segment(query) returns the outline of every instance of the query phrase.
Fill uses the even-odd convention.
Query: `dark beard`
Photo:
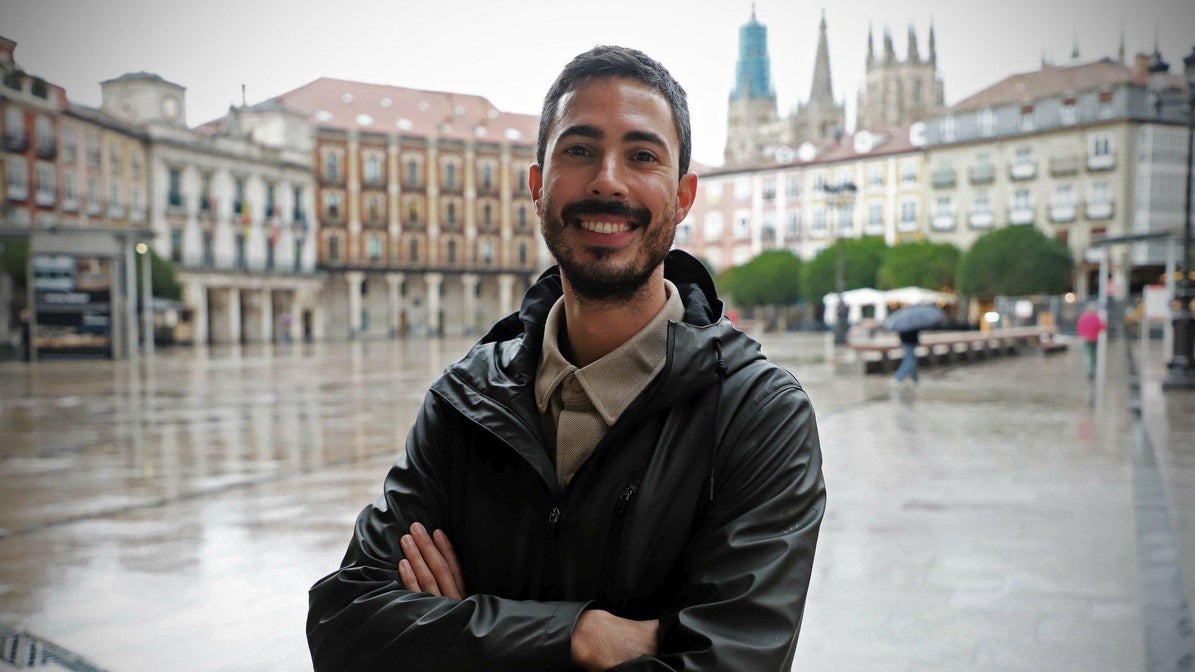
[[[563,275],[579,298],[617,304],[629,303],[645,285],[653,273],[663,262],[671,246],[674,227],[669,227],[664,223],[675,218],[676,208],[673,204],[660,220],[653,225],[650,211],[644,208],[635,209],[622,202],[591,199],[569,204],[562,209],[560,217],[554,214],[551,202],[545,198],[541,203],[541,231],[549,250],[557,261]],[[566,221],[573,221],[586,214],[610,214],[630,218],[645,234],[643,239],[648,261],[641,266],[611,267],[603,262],[616,251],[602,248],[592,248],[588,250],[596,259],[592,262],[580,262],[574,257],[572,248],[563,243],[563,232]]]

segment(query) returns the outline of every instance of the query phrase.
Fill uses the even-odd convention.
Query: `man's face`
[[[690,173],[678,179],[679,140],[668,103],[660,93],[635,79],[605,77],[585,81],[561,98],[546,141],[544,166],[532,166],[529,181],[546,244],[559,263],[566,283],[581,297],[619,301],[629,299],[657,272],[662,274],[662,263],[672,243],[676,225],[688,212],[695,194],[696,176]]]

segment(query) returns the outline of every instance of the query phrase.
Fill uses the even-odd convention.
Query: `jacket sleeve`
[[[809,585],[816,542],[826,503],[819,439],[813,409],[805,392],[791,383],[755,402],[743,404],[737,417],[730,418],[715,465],[714,499],[687,546],[683,567],[683,585],[677,607],[661,615],[660,656],[641,658],[617,667],[618,671],[677,670],[732,670],[750,672],[787,672],[791,667]]]
[[[351,541],[340,569],[317,582],[310,591],[307,636],[315,671],[516,669],[523,670],[570,669],[572,631],[586,603],[519,601],[478,594],[460,600],[404,591],[396,569],[403,556],[399,541],[413,522],[421,522],[430,529],[443,528],[448,518],[448,459],[445,451],[462,431],[457,423],[445,420],[447,411],[434,395],[429,393],[407,438],[406,449],[386,478],[383,495],[359,514]]]

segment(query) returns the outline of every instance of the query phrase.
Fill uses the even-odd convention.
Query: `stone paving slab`
[[[39,635],[113,672],[165,669],[220,670],[308,669],[304,631],[307,587],[340,563],[357,511],[375,497],[429,379],[467,343],[450,339],[281,349],[167,351],[149,367],[110,363],[54,364],[31,373],[18,364],[0,364],[0,528],[0,624]],[[793,369],[808,389],[818,414],[830,498],[794,670],[861,670],[1144,670],[1144,647],[1136,553],[1127,362],[1114,347],[1101,381],[1088,386],[1079,352],[1000,358],[986,362],[926,370],[916,390],[892,390],[884,376],[845,375],[825,363],[822,336],[768,335],[764,352]],[[1187,454],[1173,449],[1158,459],[1170,468]],[[1165,477],[1181,485],[1191,472],[1180,470]],[[1183,537],[1184,562],[1192,557],[1189,535]]]

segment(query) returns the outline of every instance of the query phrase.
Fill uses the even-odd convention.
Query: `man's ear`
[[[696,173],[690,172],[682,176],[678,182],[677,199],[677,223],[683,221],[693,205],[697,191],[698,177]]]
[[[542,190],[542,167],[538,164],[532,164],[529,168],[528,183],[533,199],[537,205],[541,198]]]

